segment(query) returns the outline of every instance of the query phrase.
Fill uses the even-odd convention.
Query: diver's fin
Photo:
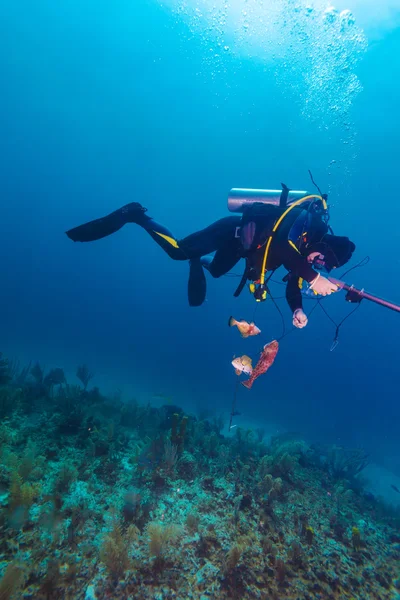
[[[204,272],[201,264],[200,259],[192,259],[189,261],[190,267],[188,287],[188,298],[190,306],[194,307],[202,305],[205,300],[206,296],[206,280]]]
[[[235,317],[230,316],[228,323],[228,326],[231,327],[235,325],[236,321],[234,318]]]
[[[129,222],[138,223],[147,210],[138,203],[135,202],[125,205],[125,206],[102,218],[94,220],[74,228],[67,231],[66,234],[72,241],[87,242],[94,241],[110,235],[117,231]]]
[[[112,215],[92,221],[69,230],[65,233],[73,242],[88,242],[97,240],[112,234],[119,230],[124,224],[121,220],[114,218]]]

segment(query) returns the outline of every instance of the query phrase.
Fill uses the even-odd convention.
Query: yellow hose
[[[265,274],[267,259],[271,243],[272,243],[273,235],[276,231],[282,221],[291,210],[295,207],[311,199],[317,199],[322,201],[325,210],[327,210],[327,204],[323,197],[316,195],[309,195],[296,201],[285,211],[277,221],[274,226],[271,234],[267,242],[262,265],[260,279],[260,284],[264,286],[265,280]]]

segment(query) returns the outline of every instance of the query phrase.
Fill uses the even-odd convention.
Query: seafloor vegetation
[[[325,448],[309,445],[295,436],[281,436],[264,443],[264,431],[236,428],[233,438],[222,436],[223,420],[218,417],[186,415],[178,406],[151,407],[103,396],[96,387],[88,389],[92,375],[84,365],[77,369],[78,386],[66,381],[62,368],[45,372],[39,364],[23,368],[0,357],[0,554],[0,599],[181,599],[372,599],[400,598],[399,566],[400,562],[400,515],[364,491],[360,474],[369,460],[361,449]]]

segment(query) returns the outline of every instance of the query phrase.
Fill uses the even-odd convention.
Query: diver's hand
[[[330,295],[338,290],[338,286],[337,286],[331,282],[326,278],[320,275],[320,272],[315,279],[311,282],[310,287],[314,292],[322,296]]]
[[[308,323],[308,319],[306,315],[302,309],[296,309],[293,314],[293,324],[295,327],[300,329],[305,327]]]

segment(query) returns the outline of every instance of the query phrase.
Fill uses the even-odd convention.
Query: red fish
[[[279,348],[279,343],[275,340],[265,345],[261,354],[259,360],[257,364],[253,370],[251,375],[249,379],[242,382],[242,385],[250,390],[255,380],[256,379],[267,371],[273,363]]]

